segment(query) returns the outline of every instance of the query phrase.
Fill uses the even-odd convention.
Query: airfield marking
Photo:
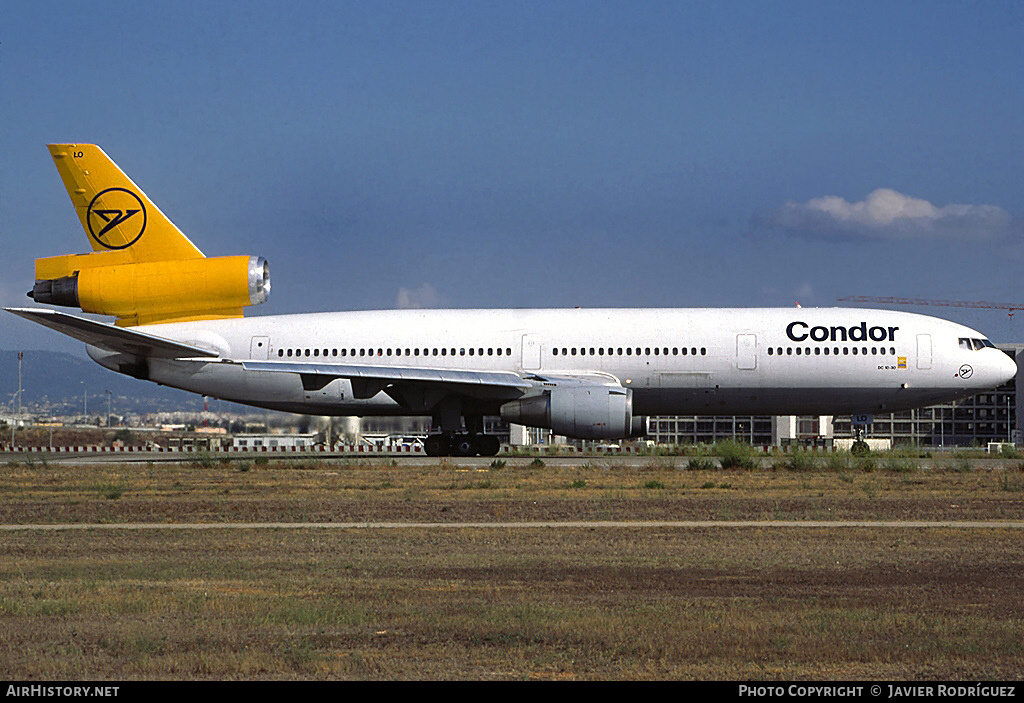
[[[845,528],[984,529],[1024,529],[1024,520],[1002,521],[572,521],[500,522],[337,522],[311,523],[307,522],[285,523],[281,522],[261,523],[120,523],[46,524],[26,524],[0,525],[0,532],[27,531],[113,530],[213,530],[236,529],[479,529],[596,528],[667,528],[690,529],[717,528]]]

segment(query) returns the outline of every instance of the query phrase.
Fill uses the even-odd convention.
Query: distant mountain
[[[203,401],[201,396],[135,379],[108,370],[89,359],[65,353],[40,350],[25,350],[22,365],[22,405],[35,411],[61,415],[82,413],[86,399],[90,416],[101,416],[107,412],[107,390],[111,391],[111,409],[116,414],[182,410],[189,411],[201,411]],[[18,371],[18,351],[0,350],[0,407],[8,411],[17,409]]]

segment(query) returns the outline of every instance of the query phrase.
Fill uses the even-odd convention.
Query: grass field
[[[687,470],[685,458],[654,458],[639,468],[622,468],[612,458],[541,467],[526,459],[459,469],[449,463],[303,462],[258,464],[65,466],[21,463],[0,466],[0,524],[107,523],[431,521],[452,524],[440,529],[128,530],[0,532],[0,672],[9,679],[259,678],[898,679],[1017,679],[1024,668],[1024,532],[1019,529],[909,528],[461,528],[464,521],[579,520],[1024,520],[1024,477],[1017,462],[853,462],[739,470]]]

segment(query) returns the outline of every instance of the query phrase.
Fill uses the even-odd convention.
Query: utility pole
[[[109,428],[111,425],[111,403],[112,393],[108,388],[105,392],[108,397],[108,408],[106,426]]]
[[[18,416],[20,417],[22,413],[22,369],[23,351],[19,351],[18,354]]]

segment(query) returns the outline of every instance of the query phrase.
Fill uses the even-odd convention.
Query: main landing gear
[[[424,443],[425,451],[428,456],[455,456],[459,457],[480,456],[496,456],[500,449],[500,441],[496,436],[480,434],[456,434],[437,434],[428,436]]]
[[[428,436],[424,443],[425,452],[429,456],[455,456],[459,457],[482,456],[494,456],[500,451],[500,442],[497,437],[484,434],[483,415],[476,412],[465,413],[461,398],[456,397],[447,397],[438,404],[433,417],[434,426],[441,428],[441,433]],[[462,422],[465,418],[465,432],[462,431]]]

